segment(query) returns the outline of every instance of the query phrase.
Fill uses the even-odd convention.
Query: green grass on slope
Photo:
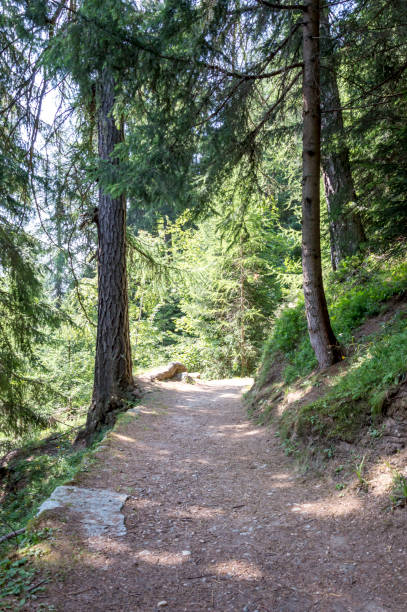
[[[353,331],[369,317],[379,314],[390,297],[407,290],[407,263],[399,260],[380,260],[372,256],[363,261],[356,257],[348,259],[338,273],[330,275],[326,284],[326,292],[332,325],[339,341],[346,346],[353,342]],[[284,382],[289,383],[308,374],[318,366],[310,344],[307,329],[303,297],[299,296],[297,305],[283,309],[276,320],[271,335],[264,348],[257,382],[260,387],[267,378],[268,371],[278,355],[283,355],[286,365],[283,374]]]
[[[396,316],[394,321],[386,325],[382,332],[368,344],[362,346],[350,360],[350,364],[345,373],[339,375],[334,379],[328,392],[321,398],[314,402],[296,409],[288,410],[283,414],[280,425],[283,438],[289,437],[294,428],[298,437],[316,437],[326,439],[339,439],[352,442],[362,425],[375,425],[380,420],[383,403],[389,388],[401,382],[406,375],[407,351],[407,321],[400,316]]]
[[[2,484],[0,512],[0,535],[25,527],[30,519],[34,517],[40,504],[51,494],[55,487],[71,479],[80,470],[85,470],[92,460],[92,447],[85,450],[74,451],[68,438],[63,438],[52,448],[43,440],[42,454],[35,454],[41,451],[38,439],[29,441],[18,450],[21,458],[13,461],[8,474]],[[24,534],[0,544],[0,610],[8,610],[15,611],[24,608],[37,598],[48,579],[44,576],[39,580],[37,571],[32,564],[32,558],[40,555],[41,551],[36,549],[37,544],[51,535],[49,528],[41,529],[29,528]]]
[[[39,454],[40,450],[30,454],[30,444],[19,450],[25,457],[12,462],[9,473],[3,485],[3,497],[0,509],[0,520],[1,530],[0,535],[26,526],[27,521],[34,516],[39,506],[51,493],[55,487],[72,478],[80,468],[86,467],[86,458],[91,458],[92,446],[88,449],[73,451],[70,440],[60,441],[51,454],[43,450],[43,454]]]

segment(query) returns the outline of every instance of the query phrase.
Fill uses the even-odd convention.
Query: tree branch
[[[361,106],[351,106],[351,103],[341,107],[324,110],[321,110],[321,113],[326,114],[337,112],[341,112],[351,110],[362,110],[375,107],[385,103],[391,98],[400,97],[404,96],[407,92],[405,89],[404,91],[392,94],[387,95],[377,101],[373,103]]]
[[[258,3],[269,8],[274,9],[296,10],[300,10],[304,11],[306,10],[306,6],[301,4],[283,5],[278,3],[270,2],[267,0],[256,0]]]
[[[256,128],[249,133],[244,142],[248,142],[249,140],[253,140],[258,134],[262,128],[267,122],[269,120],[273,113],[283,101],[288,92],[289,92],[297,81],[301,76],[303,72],[298,72],[295,76],[283,91],[275,103],[267,111],[260,122],[256,127]]]
[[[21,528],[21,529],[14,531],[11,532],[1,537],[0,538],[0,543],[1,543],[19,535],[23,534],[26,530],[25,528]]]
[[[215,64],[210,64],[199,62],[204,67],[211,70],[217,71],[226,76],[239,78],[243,81],[270,78],[277,75],[281,74],[295,68],[303,67],[303,62],[297,62],[279,69],[267,73],[255,74],[246,74],[233,71],[229,71]]]
[[[141,50],[151,54],[160,59],[175,62],[179,62],[188,65],[196,65],[228,76],[246,80],[269,78],[276,75],[296,67],[302,67],[302,63],[297,63],[280,70],[259,75],[251,74],[245,74],[228,70],[216,64],[210,64],[201,60],[195,60],[191,57],[175,56],[164,54],[150,46],[135,38],[127,36],[123,31],[120,42],[125,42]],[[80,11],[65,7],[65,8],[87,23],[91,23],[103,31],[107,31],[118,40],[118,34],[108,31],[103,24],[99,23],[96,19],[92,20],[83,15]],[[273,8],[281,8],[300,9],[302,10],[306,8],[301,5],[273,5],[267,1],[267,5]],[[266,0],[255,0],[258,2],[266,3]],[[51,0],[53,4],[56,0]]]

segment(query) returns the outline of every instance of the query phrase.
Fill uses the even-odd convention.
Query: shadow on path
[[[161,384],[143,400],[139,418],[118,426],[110,436],[91,471],[80,476],[80,486],[108,488],[130,495],[124,507],[127,536],[120,538],[87,538],[75,528],[74,516],[66,523],[62,523],[50,555],[44,558],[43,565],[52,571],[54,578],[44,601],[63,611],[134,611],[147,612],[162,608],[175,611],[305,612],[309,610],[328,612],[401,612],[407,609],[406,536],[403,514],[379,515],[372,497],[348,493],[343,497],[329,491],[323,479],[306,481],[295,476],[291,461],[285,457],[272,431],[248,421],[240,400],[241,393],[250,381],[237,379],[192,385],[177,383]]]

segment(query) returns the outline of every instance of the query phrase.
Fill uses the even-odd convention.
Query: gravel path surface
[[[382,514],[373,496],[348,492],[342,497],[322,480],[296,477],[292,461],[285,456],[271,429],[258,427],[247,419],[240,397],[250,380],[235,379],[190,385],[179,383],[159,383],[143,398],[139,418],[128,417],[109,436],[94,465],[77,479],[78,486],[110,489],[130,495],[123,509],[127,534],[119,538],[89,538],[75,526],[74,516],[60,524],[51,552],[43,562],[53,574],[53,579],[41,602],[64,611],[155,611],[305,612],[309,610],[325,612],[399,612],[407,610],[406,545],[405,513]]]

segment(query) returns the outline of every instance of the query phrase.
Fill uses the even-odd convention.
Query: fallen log
[[[23,534],[26,530],[25,528],[21,528],[21,529],[14,531],[11,532],[1,537],[0,538],[0,544],[3,542],[8,540],[19,535]]]

